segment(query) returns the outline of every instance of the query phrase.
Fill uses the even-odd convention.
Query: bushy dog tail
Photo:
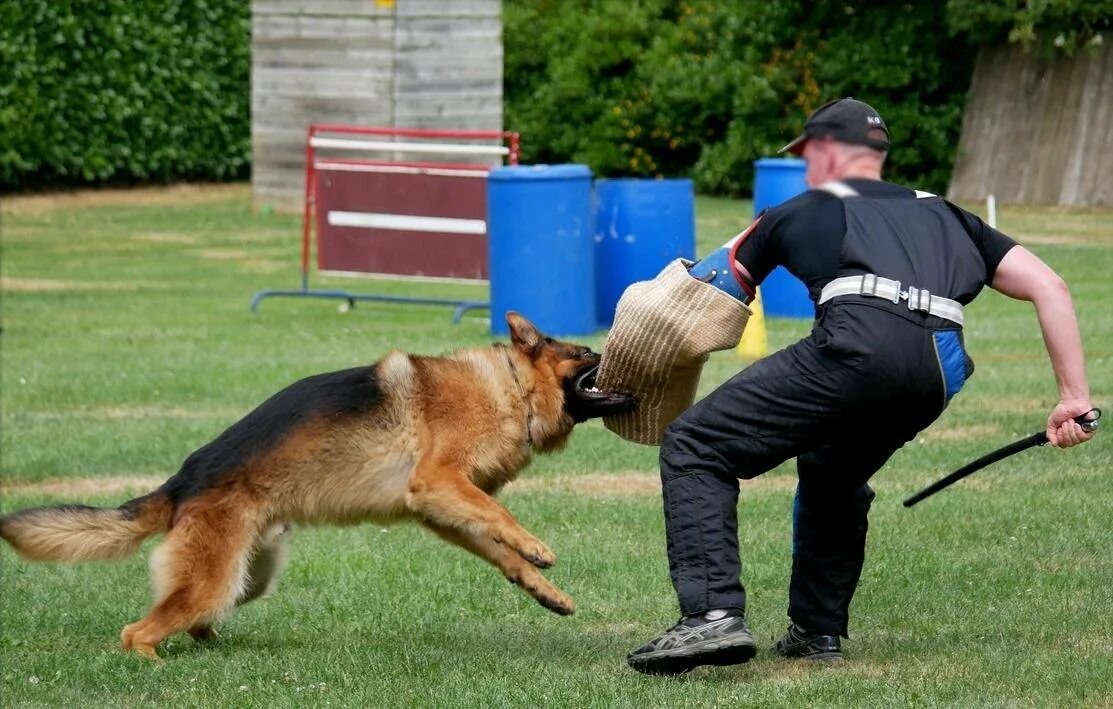
[[[77,505],[31,508],[0,518],[0,534],[21,556],[34,561],[58,561],[69,562],[119,559],[134,553],[146,537],[169,530],[173,514],[173,505],[169,497],[159,491],[129,501],[114,509]]]

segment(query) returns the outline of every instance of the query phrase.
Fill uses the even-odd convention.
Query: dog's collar
[[[533,446],[532,435],[532,428],[533,412],[527,394],[518,377],[517,372],[511,357],[510,348],[506,345],[502,343],[498,343],[505,357],[506,362],[517,389],[521,397],[526,410],[526,434],[528,445]]]

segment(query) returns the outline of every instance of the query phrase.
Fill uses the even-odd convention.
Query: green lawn
[[[558,555],[547,576],[577,599],[577,615],[562,619],[543,610],[487,565],[411,526],[302,529],[296,534],[289,565],[273,597],[246,607],[221,625],[222,639],[204,646],[178,635],[161,648],[166,662],[153,664],[118,650],[119,629],[145,613],[149,600],[146,564],[152,545],[125,563],[58,566],[23,563],[5,546],[0,552],[0,703],[6,706],[823,706],[1110,706],[1113,702],[1113,477],[1113,432],[1073,451],[1033,450],[986,470],[908,511],[902,498],[974,457],[1041,428],[1057,394],[1031,307],[990,293],[970,307],[966,339],[979,371],[939,421],[899,453],[876,478],[867,567],[854,605],[845,666],[828,669],[775,660],[765,651],[745,667],[699,670],[681,679],[646,678],[626,669],[625,652],[673,623],[677,612],[667,572],[654,449],[623,442],[594,421],[581,427],[564,453],[540,458],[500,499]],[[267,300],[254,316],[247,307],[256,290],[298,286],[298,217],[252,213],[246,186],[8,200],[1,212],[0,461],[4,512],[34,504],[73,502],[114,505],[175,470],[183,458],[276,390],[304,375],[371,362],[393,347],[429,354],[491,342],[486,322],[475,313],[453,327],[446,308],[368,303],[342,314],[334,301]],[[1084,332],[1094,402],[1113,412],[1113,212],[1003,207],[1000,223],[1070,280]],[[739,514],[751,627],[763,646],[784,630],[793,470],[786,466],[743,486]],[[724,241],[748,223],[750,204],[702,197],[697,206],[701,254]],[[430,296],[485,297],[483,288],[315,279],[338,287]],[[713,356],[701,386],[706,392],[745,364],[731,351]],[[779,348],[806,333],[806,321],[770,320],[769,343]],[[602,333],[584,340],[601,347]]]

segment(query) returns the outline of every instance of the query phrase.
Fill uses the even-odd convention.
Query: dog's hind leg
[[[272,590],[277,576],[285,565],[286,559],[285,543],[291,526],[282,521],[271,525],[260,535],[253,550],[241,595],[236,599],[236,605],[240,606],[264,596]]]
[[[509,548],[489,538],[464,531],[456,528],[440,526],[427,520],[425,526],[442,538],[469,551],[486,560],[501,570],[506,578],[520,587],[532,596],[544,607],[561,615],[573,614],[575,605],[573,599],[549,582],[538,570]]]
[[[275,579],[286,563],[285,541],[291,526],[285,523],[276,523],[267,528],[259,537],[251,554],[250,561],[242,585],[243,589],[235,604],[238,607],[268,594],[273,588]],[[188,633],[195,641],[202,642],[218,638],[219,634],[210,624],[206,623],[189,628]]]
[[[242,593],[256,529],[237,500],[225,500],[220,504],[183,515],[176,523],[164,543],[152,554],[151,563],[157,600],[147,617],[125,627],[121,633],[122,647],[153,659],[158,657],[155,649],[166,637],[177,632],[190,631],[192,636],[211,637],[211,625]]]
[[[540,568],[547,568],[555,564],[555,556],[547,546],[524,528],[505,508],[459,473],[447,466],[419,464],[414,473],[406,499],[407,506],[420,517],[439,527],[456,528],[476,536],[486,536],[511,548],[532,564]]]
[[[204,624],[192,627],[187,632],[196,642],[202,642],[214,640],[220,637],[219,633],[210,624]]]

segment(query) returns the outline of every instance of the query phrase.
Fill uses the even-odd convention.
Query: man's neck
[[[858,153],[847,157],[838,170],[838,179],[856,179],[881,180],[881,163],[872,155]]]
[[[880,181],[882,179],[880,170],[868,165],[849,165],[846,169],[842,170],[838,179],[842,180],[849,179],[863,179]]]

